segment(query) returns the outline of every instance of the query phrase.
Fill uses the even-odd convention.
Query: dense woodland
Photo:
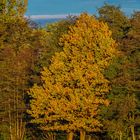
[[[129,17],[125,15],[119,7],[112,5],[106,4],[102,7],[98,9],[98,16],[84,13],[77,17],[71,16],[64,20],[41,27],[32,21],[24,17],[27,6],[27,0],[1,0],[0,3],[0,140],[89,140],[140,140],[140,11],[135,12]]]

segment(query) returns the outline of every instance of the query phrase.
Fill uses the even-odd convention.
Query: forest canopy
[[[69,17],[63,20],[41,27],[29,19],[25,18],[24,15],[27,8],[27,0],[2,0],[0,3],[0,140],[80,140],[90,140],[94,139],[115,140],[137,140],[140,136],[140,47],[140,11],[135,12],[129,17],[117,6],[105,4],[97,10],[99,16],[94,16],[87,13],[83,13],[79,16],[75,17]]]

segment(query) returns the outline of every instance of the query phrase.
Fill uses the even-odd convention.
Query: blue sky
[[[28,0],[28,9],[26,13],[26,15],[30,15],[28,16],[35,15],[58,15],[73,14],[77,14],[83,12],[88,12],[92,14],[96,13],[96,9],[102,6],[104,3],[105,2],[110,3],[108,4],[120,5],[123,11],[125,11],[127,15],[129,15],[135,10],[139,10],[140,12],[140,0]]]

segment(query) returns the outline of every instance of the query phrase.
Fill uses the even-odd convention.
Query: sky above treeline
[[[120,6],[122,10],[127,14],[125,15],[130,15],[134,10],[136,11],[140,11],[140,0],[28,0],[28,9],[26,13],[27,16],[31,16],[34,18],[44,18],[47,16],[48,18],[55,17],[63,17],[66,15],[71,15],[78,14],[82,12],[87,12],[91,14],[96,14],[97,8],[100,8],[105,3],[107,3],[113,5]]]

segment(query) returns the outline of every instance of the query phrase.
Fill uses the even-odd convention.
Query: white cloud
[[[77,16],[81,14],[77,13],[73,14],[75,13],[71,14],[67,14],[55,15],[36,15],[24,16],[31,19],[55,19],[53,18],[57,19],[55,18],[60,19],[65,18],[71,15],[72,16]]]

